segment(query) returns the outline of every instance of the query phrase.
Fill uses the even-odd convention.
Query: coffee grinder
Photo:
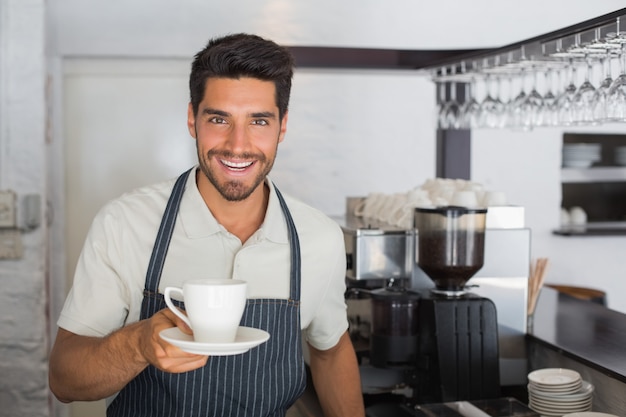
[[[447,206],[434,208],[416,208],[414,216],[416,265],[434,282],[434,288],[417,290],[400,286],[389,286],[371,291],[372,315],[369,360],[373,367],[402,370],[404,381],[411,389],[411,394],[406,403],[411,405],[452,401],[497,398],[500,394],[497,310],[492,301],[469,292],[465,283],[483,267],[485,237],[486,209]]]

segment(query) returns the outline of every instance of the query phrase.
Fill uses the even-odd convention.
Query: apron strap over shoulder
[[[175,224],[180,205],[182,195],[184,191],[186,182],[189,175],[193,167],[179,176],[174,186],[163,216],[161,222],[155,242],[146,276],[145,286],[145,290],[150,292],[157,293],[160,279]]]

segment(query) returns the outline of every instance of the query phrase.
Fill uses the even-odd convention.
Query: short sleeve
[[[320,249],[324,249],[325,259],[321,260],[326,267],[320,276],[313,278],[325,283],[321,299],[310,323],[304,330],[305,339],[315,348],[321,350],[327,350],[336,345],[343,334],[348,328],[348,324],[345,297],[345,275],[346,271],[345,250],[343,235],[339,226],[333,223],[333,232],[328,234]],[[308,298],[304,294],[304,299]]]
[[[109,204],[102,209],[94,219],[89,231],[77,264],[73,282],[64,306],[57,323],[59,327],[77,334],[89,336],[104,336],[124,325],[128,316],[129,306],[129,296],[128,285],[123,282],[120,276],[119,265],[121,265],[121,243],[124,238],[118,219],[115,213],[115,205]]]

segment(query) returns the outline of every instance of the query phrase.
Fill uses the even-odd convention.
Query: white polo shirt
[[[174,183],[173,179],[165,182],[141,188],[125,194],[102,208],[93,221],[77,265],[74,281],[58,321],[59,327],[80,335],[103,336],[139,319],[147,268],[160,222]],[[270,195],[266,216],[260,228],[243,244],[216,221],[201,197],[192,172],[188,179],[164,267],[159,288],[161,294],[166,286],[180,286],[189,279],[229,277],[248,281],[248,298],[288,298],[291,257],[286,224],[271,181],[266,181],[270,188]],[[341,228],[323,213],[289,196],[284,196],[296,226],[300,242],[302,266],[301,301],[301,323],[304,336],[315,348],[323,350],[333,347],[348,327],[345,299],[345,248]]]

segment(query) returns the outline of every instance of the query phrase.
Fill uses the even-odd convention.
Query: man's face
[[[278,109],[275,100],[275,86],[273,82],[249,78],[232,79],[226,78],[210,78],[206,84],[204,97],[198,108],[198,112],[195,116],[190,103],[188,110],[188,127],[191,135],[196,139],[199,163],[203,173],[216,190],[228,201],[240,201],[246,199],[263,181],[272,168],[276,155],[278,143],[282,141],[286,131],[287,115],[279,122]],[[204,180],[200,178],[199,187]]]

